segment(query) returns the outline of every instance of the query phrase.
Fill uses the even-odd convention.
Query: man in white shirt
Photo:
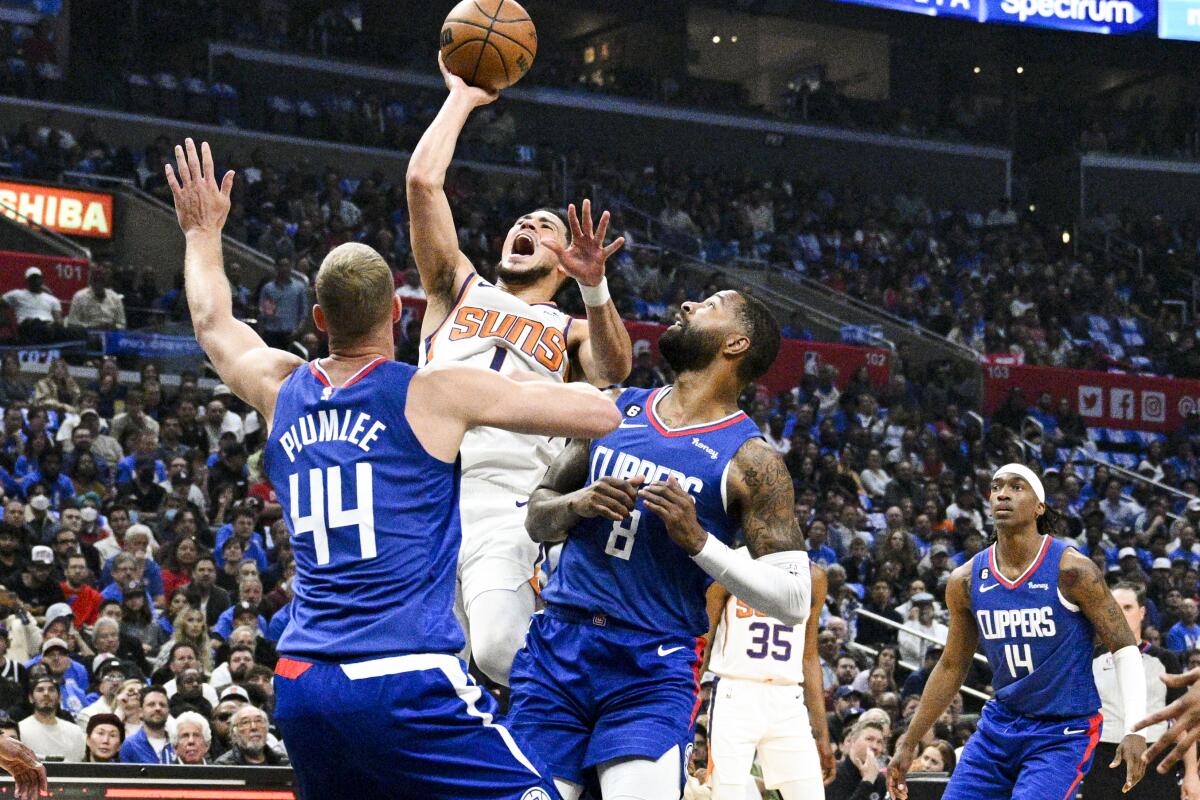
[[[174,677],[163,685],[169,699],[174,696],[178,690],[178,680],[189,670],[197,670],[199,665],[198,657],[193,646],[186,642],[179,641],[174,644],[171,651],[168,667]],[[200,687],[202,695],[209,703],[211,707],[215,707],[219,702],[217,692],[211,685],[202,682]]]
[[[29,698],[35,712],[18,723],[21,740],[43,758],[60,757],[65,761],[82,762],[85,755],[86,736],[77,725],[57,717],[60,699],[58,686],[51,677],[42,677],[33,682],[29,692]]]
[[[84,328],[103,329],[123,329],[127,326],[122,295],[107,289],[108,274],[105,268],[97,265],[91,268],[89,276],[89,286],[79,290],[72,296],[66,324]]]
[[[2,296],[3,301],[13,310],[21,337],[28,341],[53,341],[61,329],[63,319],[61,302],[44,287],[42,270],[35,266],[31,266],[25,272],[26,288],[10,290]]]
[[[922,592],[915,595],[911,601],[916,611],[916,619],[907,620],[906,625],[932,638],[942,645],[947,642],[948,628],[934,619],[934,598],[932,594]],[[914,663],[923,664],[924,654],[932,643],[912,633],[901,630],[898,634],[898,642],[901,653],[901,659]]]

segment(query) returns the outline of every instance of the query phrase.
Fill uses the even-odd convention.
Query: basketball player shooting
[[[439,64],[450,95],[413,152],[406,179],[413,253],[428,300],[422,328],[422,364],[464,363],[506,374],[523,373],[558,382],[583,377],[600,388],[620,383],[632,369],[632,343],[606,288],[605,263],[625,243],[622,237],[604,246],[609,219],[607,211],[593,227],[590,201],[584,201],[581,220],[571,205],[567,224],[551,211],[537,210],[523,216],[512,225],[504,240],[495,286],[481,279],[459,247],[457,231],[443,185],[460,134],[472,110],[495,100],[498,94],[470,86],[449,71],[439,55]],[[512,659],[522,643],[536,602],[531,582],[540,550],[523,531],[529,494],[565,442],[480,427],[468,433],[462,444],[463,532],[459,571],[460,598],[472,656],[480,670],[495,682],[507,685]],[[568,276],[578,282],[587,310],[587,320],[574,320],[553,306],[552,299]]]
[[[685,302],[677,322],[661,335],[658,348],[679,377],[674,385],[657,390],[624,389],[616,399],[623,416],[620,428],[608,436],[572,440],[532,496],[526,526],[532,539],[542,543],[565,542],[559,564],[543,595],[547,609],[535,617],[513,666],[511,724],[543,756],[565,800],[577,800],[593,767],[605,800],[661,800],[680,797],[699,699],[699,660],[709,622],[706,606],[707,586],[716,579],[748,604],[789,625],[802,624],[812,611],[803,539],[794,515],[792,482],[779,454],[763,441],[757,425],[738,409],[737,399],[747,384],[767,371],[781,346],[779,326],[761,301],[743,293],[723,290],[701,302]],[[740,527],[752,558],[739,558],[729,546]]]
[[[1134,722],[1145,717],[1146,689],[1141,655],[1133,632],[1108,588],[1098,567],[1063,541],[1054,539],[1040,479],[1023,464],[1006,464],[997,470],[991,481],[990,507],[998,540],[952,573],[945,594],[951,621],[946,648],[931,675],[912,722],[899,740],[888,771],[889,794],[899,800],[907,800],[906,776],[922,738],[958,692],[980,641],[994,674],[995,698],[985,705],[977,731],[969,741],[942,797],[946,800],[1071,800],[1093,759],[1101,728],[1100,701],[1091,670],[1094,637],[1112,652],[1127,727],[1110,768],[1126,765],[1125,793],[1138,783],[1144,772],[1145,738],[1134,732]]]
[[[310,800],[366,797],[493,798],[554,798],[553,785],[508,731],[493,721],[495,701],[474,684],[455,655],[465,643],[452,609],[459,538],[457,450],[467,429],[480,424],[544,436],[597,436],[614,429],[620,418],[611,401],[590,385],[513,381],[495,372],[455,364],[422,370],[393,361],[393,327],[401,315],[389,266],[373,249],[352,242],[333,249],[323,261],[316,278],[315,324],[328,334],[330,357],[306,363],[293,354],[267,347],[255,331],[233,317],[230,288],[223,269],[221,231],[229,210],[233,172],[216,184],[211,151],[188,140],[176,153],[178,176],[169,164],[165,171],[186,240],[185,273],[187,299],[198,340],[224,383],[270,422],[263,464],[284,510],[296,560],[292,619],[280,639],[275,681],[277,722],[287,744],[303,798]]]

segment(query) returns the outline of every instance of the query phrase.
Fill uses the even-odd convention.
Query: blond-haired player
[[[508,375],[521,374],[558,382],[584,378],[601,388],[621,382],[631,370],[631,342],[607,289],[604,262],[624,244],[621,238],[604,247],[609,217],[606,211],[594,228],[589,201],[584,201],[581,222],[571,205],[567,224],[553,212],[538,209],[519,218],[508,231],[503,246],[495,285],[483,280],[460,249],[457,231],[443,185],[460,134],[472,110],[495,100],[498,95],[468,86],[439,62],[450,96],[412,154],[407,175],[412,250],[428,300],[422,328],[421,364],[466,363]],[[541,549],[524,533],[525,507],[531,492],[566,441],[481,428],[469,432],[462,445],[462,546],[459,565],[460,613],[468,633],[469,649],[478,667],[492,680],[507,685],[513,657],[522,644],[536,602],[531,580]],[[587,310],[587,320],[575,320],[555,307],[551,299],[568,276],[578,281]]]
[[[712,691],[709,722],[709,780],[714,800],[744,800],[756,752],[767,788],[779,791],[785,800],[801,800],[823,797],[825,779],[834,777],[834,765],[825,714],[821,666],[817,649],[818,617],[826,595],[825,571],[808,561],[806,552],[796,554],[802,561],[796,574],[803,580],[809,595],[809,613],[804,621],[793,627],[752,608],[716,583],[709,589],[708,604],[710,616],[715,619],[708,669],[717,676]],[[736,551],[738,558],[751,559],[745,546]]]

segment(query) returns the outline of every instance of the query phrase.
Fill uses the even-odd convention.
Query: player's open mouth
[[[522,232],[514,238],[512,253],[517,256],[530,256],[534,255],[537,245],[537,240],[531,233]]]

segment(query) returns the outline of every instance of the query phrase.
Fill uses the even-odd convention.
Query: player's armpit
[[[1099,568],[1091,560],[1071,549],[1064,551],[1060,564],[1059,585],[1064,597],[1077,606],[1092,624],[1101,642],[1113,653],[1124,647],[1137,645],[1138,641],[1111,593]]]
[[[739,449],[731,463],[727,481],[727,491],[733,505],[739,511],[747,545],[754,559],[770,553],[805,550],[804,538],[795,517],[793,482],[780,455],[762,439],[750,439]]]

